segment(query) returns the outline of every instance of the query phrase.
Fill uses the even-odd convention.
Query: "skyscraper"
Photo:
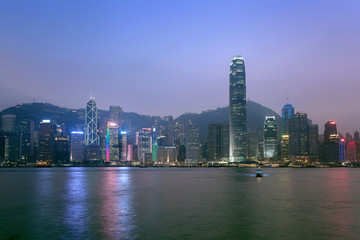
[[[239,56],[235,56],[232,60],[230,66],[230,77],[229,96],[230,116],[229,135],[230,141],[229,150],[229,157],[231,162],[235,162],[242,161],[246,160],[247,147],[246,134],[246,83],[245,66],[243,57]]]
[[[143,128],[143,129],[137,132],[136,135],[136,142],[138,147],[137,152],[138,150],[138,159],[139,161],[144,163],[145,161],[145,154],[148,153],[152,153],[152,135],[153,129],[151,128]]]
[[[337,127],[336,122],[331,120],[325,123],[324,136],[324,142],[323,147],[324,151],[322,160],[326,162],[338,162],[340,158],[338,157],[340,156],[339,151],[340,150],[339,145],[340,136],[337,132]]]
[[[333,140],[334,140],[335,135],[337,135],[337,129],[336,122],[331,120],[325,124],[324,137],[324,141],[325,143],[329,143]],[[336,140],[335,140],[336,142],[338,141]]]
[[[200,155],[200,142],[199,133],[200,131],[198,126],[194,124],[190,123],[186,125],[186,163],[194,164],[198,163],[198,162]]]
[[[308,155],[308,123],[307,114],[305,113],[301,113],[297,112],[293,117],[289,119],[289,137],[290,155],[295,156],[301,156]]]
[[[21,160],[27,162],[31,162],[34,158],[34,121],[29,119],[23,119],[20,123],[21,144]]]
[[[117,123],[109,121],[107,125],[106,144],[106,162],[113,161],[119,161],[120,159],[120,153],[119,134],[119,129]]]
[[[40,130],[39,151],[39,158],[40,162],[45,162],[49,163],[54,161],[55,145],[55,131],[56,125],[52,122],[49,120],[43,120],[40,124]]]
[[[208,147],[208,154],[207,159],[210,161],[221,161],[225,160],[227,161],[229,157],[229,124],[227,123],[218,123],[216,124],[209,124],[208,127],[208,135],[207,140],[208,144],[207,149]]]
[[[70,161],[73,162],[82,162],[84,159],[84,132],[80,131],[72,131],[71,134],[71,148]]]
[[[286,134],[285,135],[289,134],[289,118],[293,117],[294,115],[294,108],[291,104],[287,103],[287,105],[286,103],[282,109],[282,134]]]
[[[119,130],[123,129],[121,127],[121,120],[122,108],[119,106],[110,106],[109,111],[110,119],[108,119],[112,122],[114,122],[118,124],[118,126]]]
[[[272,158],[277,157],[277,128],[276,123],[275,116],[267,116],[265,117],[264,130],[264,157],[267,158]]]
[[[4,114],[6,115],[2,115],[2,129],[6,132],[11,133],[9,132],[14,133],[16,130],[16,115],[8,114]]]
[[[96,102],[94,97],[91,97],[89,102],[86,104],[85,121],[86,133],[85,135],[86,145],[99,145],[99,138],[97,132],[97,125],[98,115]]]

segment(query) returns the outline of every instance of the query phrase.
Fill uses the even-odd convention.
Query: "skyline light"
[[[353,132],[359,128],[360,114],[356,111],[360,96],[358,92],[360,85],[357,75],[360,36],[357,18],[360,1],[350,0],[345,2],[320,0],[316,1],[290,1],[256,2],[252,1],[198,2],[171,2],[163,1],[138,3],[111,1],[106,3],[78,1],[70,2],[37,1],[37,5],[30,2],[3,1],[0,6],[0,30],[3,34],[1,39],[0,74],[1,83],[0,110],[22,103],[33,102],[49,102],[55,105],[78,109],[87,100],[90,93],[96,97],[99,109],[105,109],[114,104],[122,106],[126,112],[135,112],[148,115],[172,115],[176,117],[186,112],[200,112],[228,105],[228,63],[233,55],[240,54],[247,60],[247,97],[279,113],[287,98],[292,105],[301,112],[306,112],[312,120],[321,127],[329,118],[338,121],[340,132]],[[237,17],[240,6],[242,10],[241,22]]]

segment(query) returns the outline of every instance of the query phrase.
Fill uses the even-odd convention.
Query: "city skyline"
[[[109,2],[105,4],[87,3],[54,3],[38,1],[37,4],[3,1],[0,10],[1,21],[0,29],[4,34],[1,40],[2,48],[0,75],[1,81],[0,110],[25,102],[47,102],[70,108],[82,108],[82,102],[87,100],[90,92],[96,97],[99,109],[105,109],[111,105],[120,105],[127,111],[160,116],[169,115],[178,116],[185,112],[197,112],[227,106],[228,92],[228,63],[234,55],[241,54],[246,59],[248,80],[247,97],[279,113],[287,98],[297,111],[306,113],[313,122],[318,124],[321,132],[326,121],[335,120],[339,125],[339,131],[344,133],[357,131],[360,119],[356,104],[360,99],[358,92],[360,82],[357,78],[359,25],[355,19],[360,4],[354,0],[341,3],[333,1],[290,3],[279,1],[271,3],[229,2],[223,3],[209,2],[205,4],[189,2],[175,3],[158,2],[141,4]],[[242,17],[238,19],[240,6]]]

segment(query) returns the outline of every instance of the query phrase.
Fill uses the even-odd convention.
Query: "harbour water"
[[[360,239],[360,229],[358,225],[360,221],[360,169],[341,168],[317,169],[264,168],[264,178],[254,178],[255,169],[223,168],[110,168],[0,168],[0,239]]]

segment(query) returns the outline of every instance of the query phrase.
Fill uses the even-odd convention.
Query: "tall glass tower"
[[[85,121],[86,132],[85,137],[86,141],[86,145],[99,145],[99,138],[97,132],[97,123],[98,115],[96,102],[94,97],[91,97],[89,102],[86,104]]]
[[[242,161],[246,160],[247,149],[246,134],[246,83],[245,66],[243,57],[239,56],[234,56],[231,62],[230,67],[230,84],[229,89],[230,115],[229,136],[230,140],[229,153],[230,162],[235,162]]]
[[[282,109],[282,134],[289,134],[289,118],[292,118],[294,115],[294,108],[291,104],[287,103],[287,105],[286,103]]]
[[[276,123],[275,116],[267,116],[265,117],[264,130],[264,157],[267,158],[272,158],[277,157],[277,128]]]

